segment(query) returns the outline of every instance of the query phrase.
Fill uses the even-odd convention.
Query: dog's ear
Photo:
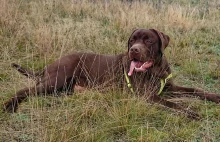
[[[137,29],[133,30],[133,31],[128,40],[127,46],[129,51],[130,45],[130,41],[132,36],[134,32],[138,30],[139,29]]]
[[[169,36],[165,34],[154,29],[149,29],[151,30],[158,35],[161,43],[160,44],[160,50],[162,56],[164,52],[164,50],[168,45],[170,40]]]

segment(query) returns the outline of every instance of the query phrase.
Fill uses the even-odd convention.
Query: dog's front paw
[[[207,100],[210,101],[217,103],[220,103],[220,94],[208,94],[206,97]]]
[[[187,117],[191,119],[200,120],[201,120],[202,117],[197,113],[191,110],[187,110],[186,113],[187,113]]]

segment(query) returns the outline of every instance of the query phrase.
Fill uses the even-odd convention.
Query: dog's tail
[[[42,74],[42,72],[35,72],[28,69],[24,68],[17,64],[13,63],[12,62],[11,66],[21,73],[23,75],[29,78],[35,79],[35,80],[41,76]]]

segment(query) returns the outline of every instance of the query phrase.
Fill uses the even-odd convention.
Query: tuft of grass
[[[188,61],[188,63],[184,64],[182,70],[183,72],[187,74],[192,76],[201,75],[200,72],[201,71],[198,64],[200,63],[193,61]]]

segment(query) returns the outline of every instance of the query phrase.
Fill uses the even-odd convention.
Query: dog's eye
[[[154,43],[150,40],[145,40],[146,43],[150,44]]]
[[[136,40],[132,39],[130,40],[130,44],[134,43],[134,41]]]

